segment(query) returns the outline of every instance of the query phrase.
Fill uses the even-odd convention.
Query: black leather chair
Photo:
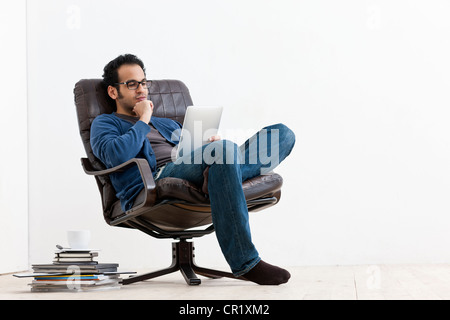
[[[172,264],[166,269],[123,279],[123,285],[153,278],[180,270],[189,286],[202,283],[196,274],[212,278],[225,277],[235,278],[232,273],[203,268],[195,264],[193,242],[188,240],[196,237],[200,237],[214,232],[208,195],[201,190],[206,190],[207,178],[202,186],[195,185],[185,180],[174,178],[159,179],[155,184],[148,162],[144,159],[132,159],[116,167],[108,169],[93,154],[90,143],[90,129],[93,119],[102,113],[112,113],[115,109],[114,101],[109,98],[100,79],[85,79],[77,82],[74,89],[75,101],[81,138],[88,158],[81,158],[83,169],[89,175],[94,176],[101,196],[104,219],[109,225],[137,229],[155,238],[172,238],[176,240],[172,245]],[[154,104],[154,116],[172,118],[183,123],[186,108],[193,104],[187,87],[179,80],[154,80],[149,91],[149,98]],[[282,176],[272,173],[244,181],[243,187],[249,211],[261,210],[277,203],[281,196]],[[145,188],[136,199],[134,207],[125,212],[121,210],[119,201],[108,175],[113,172],[118,172],[134,165],[138,166]]]

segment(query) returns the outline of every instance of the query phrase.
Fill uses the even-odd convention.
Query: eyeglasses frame
[[[135,80],[131,80],[124,82],[119,83],[115,83],[115,85],[118,85],[123,84],[127,86],[127,89],[132,90],[137,90],[139,87],[140,84],[143,88],[145,88],[149,89],[151,85],[151,80],[146,80],[148,79],[140,81]],[[134,89],[130,89],[128,86],[128,84],[131,82],[137,82],[138,84],[136,88]],[[143,83],[146,83],[146,87],[143,86]]]

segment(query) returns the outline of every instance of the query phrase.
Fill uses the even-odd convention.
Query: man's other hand
[[[213,135],[215,136],[211,136],[209,139],[210,143],[211,142],[217,141],[222,139],[221,138],[219,135]]]

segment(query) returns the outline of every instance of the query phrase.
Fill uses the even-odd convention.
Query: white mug
[[[89,243],[91,238],[91,234],[89,230],[74,230],[72,231],[67,231],[67,237],[69,245],[71,249],[86,249],[89,247]]]

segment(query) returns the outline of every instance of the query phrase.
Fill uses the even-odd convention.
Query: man
[[[152,116],[154,105],[148,99],[148,85],[143,62],[134,55],[126,54],[118,57],[107,64],[104,69],[103,81],[108,94],[115,101],[117,109],[113,114],[102,114],[93,121],[91,129],[91,143],[94,154],[109,168],[120,164],[134,157],[146,158],[156,180],[166,177],[175,177],[188,180],[200,186],[204,184],[204,173],[207,173],[207,191],[210,199],[213,223],[221,249],[235,277],[241,276],[260,285],[277,285],[287,282],[290,276],[288,271],[262,261],[251,239],[247,208],[242,186],[243,181],[261,174],[265,170],[271,170],[289,154],[295,142],[295,136],[291,130],[282,124],[266,127],[239,147],[231,141],[222,140],[217,136],[211,137],[210,143],[172,162],[172,150],[178,143],[174,137],[174,132],[181,128],[181,124],[173,120]],[[111,180],[124,211],[130,209],[143,186],[139,171],[134,167],[123,172],[111,175]],[[271,153],[272,162],[263,157]]]

